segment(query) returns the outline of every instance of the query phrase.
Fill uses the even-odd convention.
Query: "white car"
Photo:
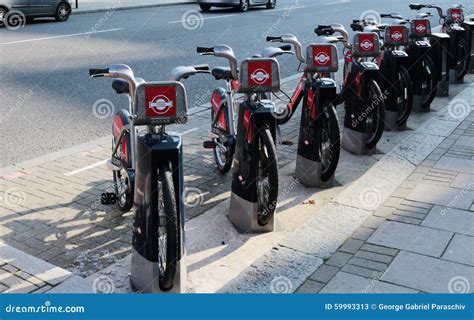
[[[243,12],[247,11],[251,6],[261,6],[265,5],[268,9],[272,9],[276,7],[276,0],[197,0],[198,3],[202,11],[207,12],[213,7],[234,7],[238,9]]]

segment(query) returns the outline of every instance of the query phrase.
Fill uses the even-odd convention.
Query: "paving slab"
[[[325,257],[331,253],[336,251],[339,246],[350,236],[355,228],[363,223],[366,218],[370,216],[370,212],[363,210],[337,204],[331,203],[324,207],[315,214],[304,224],[297,229],[287,235],[284,239],[279,242],[280,245],[307,253],[308,254]]]
[[[443,259],[461,263],[470,265],[474,267],[474,237],[456,234],[453,238],[450,244],[443,255]]]
[[[430,227],[467,235],[474,236],[474,213],[464,210],[435,206],[430,212],[422,223],[422,226]]]
[[[278,250],[274,249],[264,255],[243,272],[243,274],[223,287],[217,292],[224,293],[291,293],[301,286],[306,279],[323,263],[322,259],[300,252],[290,249],[280,247]]]
[[[459,173],[451,185],[452,187],[464,189],[474,191],[474,174]]]
[[[474,197],[474,191],[469,191],[448,187],[434,185],[426,183],[420,183],[409,193],[406,199],[415,201],[428,203],[443,206],[467,210],[471,207]]]
[[[0,242],[0,261],[3,261],[39,279],[52,285],[55,285],[69,278],[72,274],[68,271],[53,265],[23,252],[4,243]]]
[[[444,170],[448,170],[467,173],[471,173],[471,175],[474,171],[474,160],[458,158],[446,156],[443,156],[436,164],[433,168]]]
[[[465,265],[413,253],[401,251],[381,278],[384,281],[429,293],[448,293],[455,292],[462,293],[473,292],[474,275],[473,268]]]
[[[454,144],[454,146],[458,146],[465,147],[474,148],[474,139],[471,138],[473,137],[464,136],[460,136]]]
[[[367,242],[388,247],[439,257],[444,251],[452,237],[453,233],[445,231],[408,224],[390,221],[381,225],[368,240]]]
[[[344,272],[339,272],[319,293],[387,293],[417,293],[418,291],[389,283],[383,282],[376,278],[368,278]]]

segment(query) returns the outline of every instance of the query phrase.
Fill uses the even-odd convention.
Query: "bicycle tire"
[[[427,83],[425,87],[428,89],[423,90],[422,101],[422,108],[425,109],[429,108],[436,96],[437,88],[437,82],[435,71],[435,66],[432,58],[428,56],[424,56],[421,62],[423,66],[424,74]]]
[[[163,242],[160,243],[160,235],[158,230],[158,263],[160,267],[159,282],[160,290],[167,291],[172,289],[177,267],[177,260],[179,256],[179,240],[178,236],[179,232],[177,207],[175,193],[174,183],[169,162],[161,162],[159,166],[158,181],[158,210],[164,210],[165,216],[164,226],[160,226],[164,221],[160,221],[158,229],[162,228],[166,231],[166,267],[162,268],[163,258],[160,254],[161,246]]]
[[[368,83],[366,88],[367,92],[364,103],[366,114],[367,114],[365,118],[366,124],[366,138],[364,142],[366,148],[370,149],[374,148],[380,139],[384,131],[385,107],[383,96],[382,92],[378,84],[375,80],[371,79]],[[368,123],[370,116],[373,117],[373,123]],[[374,100],[377,102],[376,104]]]
[[[338,165],[340,154],[340,134],[339,123],[336,110],[333,104],[329,100],[323,101],[323,110],[322,114],[318,118],[320,121],[319,125],[321,125],[321,143],[319,147],[319,150],[321,162],[323,164],[321,174],[321,180],[325,182],[329,180],[334,174]],[[323,150],[323,146],[325,134],[324,132],[325,124],[327,124],[327,136],[330,147],[329,151],[331,158],[328,164],[324,166],[323,156],[324,158]],[[320,117],[323,116],[324,118]]]
[[[122,173],[121,170],[113,170],[113,188],[115,193],[117,197],[116,204],[120,211],[123,213],[129,212],[133,206],[134,196],[134,192],[132,184],[128,176],[122,177]],[[123,183],[128,185],[129,190],[123,194],[124,198],[122,199],[120,195],[119,185],[122,185],[122,178],[125,179]],[[122,159],[122,166],[127,169],[131,167]],[[115,137],[113,138],[112,143],[112,149],[113,151],[116,143]],[[129,136],[126,137],[129,138]]]
[[[228,172],[229,172],[232,166],[233,160],[233,155],[229,154],[226,154],[224,159],[220,159],[221,154],[220,156],[218,153],[219,151],[217,146],[213,148],[214,161],[220,173],[224,175]],[[227,127],[229,126],[229,121],[227,107],[225,104],[223,111],[224,109],[224,114]],[[211,107],[211,119],[214,120],[215,113],[213,109]],[[218,137],[217,139],[222,140],[222,139]],[[219,142],[223,143],[223,140]]]
[[[469,62],[468,57],[469,59],[470,55],[468,49],[469,47],[467,41],[463,38],[459,38],[457,44],[457,51],[458,59],[456,67],[456,80],[461,81],[467,73],[468,72]]]
[[[259,129],[258,140],[260,148],[259,157],[257,167],[257,189],[258,209],[257,218],[259,226],[266,226],[268,223],[274,215],[277,203],[278,191],[278,170],[276,148],[270,130],[265,127]],[[267,194],[262,194],[262,187],[267,187]],[[269,179],[266,182],[263,180],[264,176]]]
[[[413,88],[411,79],[407,69],[403,66],[400,66],[399,71],[399,79],[397,85],[399,85],[400,92],[406,96],[406,100],[403,108],[399,114],[397,121],[397,126],[401,126],[406,122],[410,115],[412,110],[413,102]]]

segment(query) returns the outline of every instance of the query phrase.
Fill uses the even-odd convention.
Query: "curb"
[[[191,1],[184,0],[184,1],[168,3],[147,4],[143,5],[127,6],[129,7],[106,8],[85,10],[75,9],[72,10],[71,15],[77,15],[93,13],[108,12],[113,10],[114,11],[121,11],[138,9],[149,8],[167,6],[190,4],[196,3],[196,1]],[[76,10],[81,10],[79,11],[74,11]]]

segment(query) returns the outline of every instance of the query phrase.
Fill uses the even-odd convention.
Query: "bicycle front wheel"
[[[159,285],[161,290],[166,291],[170,290],[173,286],[175,276],[177,267],[177,260],[179,256],[179,236],[178,215],[173,178],[169,162],[162,162],[159,167],[158,180],[158,213],[159,217],[158,234],[158,254],[159,276]]]
[[[398,74],[398,80],[396,84],[396,87],[399,92],[399,96],[397,97],[398,111],[397,126],[400,126],[407,121],[411,113],[412,108],[413,104],[413,91],[412,82],[409,74],[407,70],[404,66],[400,66]]]
[[[340,133],[339,124],[336,111],[332,103],[328,100],[326,100],[323,105],[323,112],[318,118],[321,129],[321,142],[319,148],[320,157],[322,166],[321,179],[323,181],[327,181],[332,177],[336,170],[338,164],[340,153]]]
[[[260,226],[266,225],[274,215],[277,203],[278,191],[278,173],[277,158],[275,144],[270,131],[268,128],[260,128],[258,137],[259,149],[259,156],[257,168],[257,192],[258,208],[257,219]]]
[[[435,66],[433,60],[428,56],[424,56],[422,60],[421,60],[423,76],[424,80],[422,84],[422,108],[425,109],[429,108],[436,96],[437,88],[437,81],[435,71]]]
[[[380,88],[378,84],[375,80],[370,80],[368,83],[366,88],[367,92],[364,103],[365,138],[364,142],[367,149],[371,149],[374,148],[380,139],[384,130],[385,110],[384,98]]]

